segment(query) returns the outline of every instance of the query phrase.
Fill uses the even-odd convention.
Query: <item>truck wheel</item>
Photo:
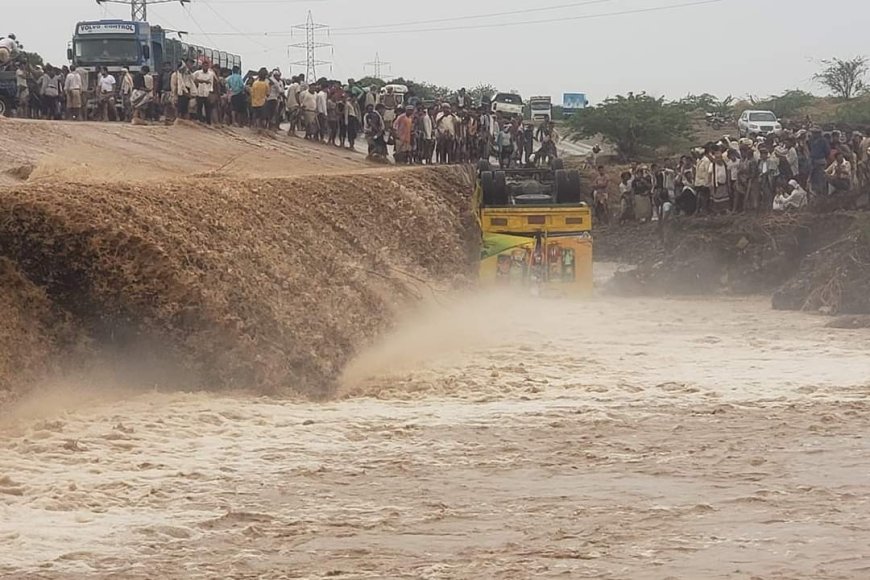
[[[494,181],[493,200],[492,205],[496,205],[505,206],[509,204],[508,193],[506,179],[506,175],[504,171],[493,172]]]
[[[582,202],[581,179],[579,171],[557,170],[555,174],[555,198],[557,203],[562,204],[579,204]]]
[[[496,172],[489,171],[481,174],[481,185],[483,196],[483,202],[485,206],[501,206],[508,205],[508,201],[506,179],[504,172],[500,171]]]
[[[478,171],[481,175],[485,172],[492,172],[492,167],[489,161],[484,159],[481,159],[478,164]]]
[[[492,171],[483,171],[480,175],[483,202],[485,206],[493,205],[493,199],[495,186],[494,183],[494,176]]]
[[[554,158],[552,161],[551,165],[552,165],[551,169],[554,171],[563,170],[565,169],[564,160],[560,158]]]
[[[11,107],[7,101],[5,97],[0,97],[0,117],[8,116],[11,111]]]

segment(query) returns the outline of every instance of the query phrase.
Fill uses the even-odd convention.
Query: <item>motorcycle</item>
[[[721,129],[724,126],[732,123],[733,121],[730,117],[719,113],[709,112],[705,114],[705,118],[707,125],[712,127],[717,130]]]

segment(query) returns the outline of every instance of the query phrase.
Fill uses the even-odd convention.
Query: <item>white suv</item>
[[[743,112],[738,121],[739,136],[744,137],[752,135],[765,135],[769,133],[779,133],[783,129],[775,114],[771,111],[753,110],[749,110]]]

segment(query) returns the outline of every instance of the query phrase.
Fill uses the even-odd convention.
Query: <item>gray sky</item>
[[[516,89],[524,96],[551,94],[559,103],[563,92],[586,92],[595,103],[610,95],[634,90],[672,97],[707,92],[723,96],[767,95],[791,88],[820,91],[810,80],[821,59],[836,56],[845,58],[870,53],[870,2],[866,0],[833,0],[825,4],[814,0],[722,0],[715,3],[641,13],[593,17],[598,15],[686,4],[699,0],[587,0],[585,5],[485,18],[480,15],[576,4],[570,0],[439,0],[435,2],[368,0],[192,0],[186,9],[175,3],[149,7],[149,22],[191,32],[190,42],[241,54],[246,68],[280,66],[286,74],[291,60],[304,59],[304,52],[295,49],[289,57],[287,45],[304,41],[303,34],[263,36],[263,32],[283,32],[304,21],[310,8],[317,22],[330,25],[332,49],[322,49],[318,57],[335,63],[317,70],[320,75],[343,79],[373,72],[363,66],[379,53],[382,60],[391,62],[390,74],[458,88],[486,82],[502,90]],[[129,7],[117,4],[98,6],[94,0],[3,0],[4,24],[28,49],[37,51],[54,64],[65,63],[65,51],[77,21],[117,17],[129,20]],[[461,18],[456,20],[361,30],[357,27]],[[218,36],[241,31],[262,33],[254,36]],[[818,18],[837,25],[819,25]],[[474,25],[488,28],[456,30]]]

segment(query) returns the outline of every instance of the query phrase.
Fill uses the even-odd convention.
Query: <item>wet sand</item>
[[[236,395],[128,393],[109,385],[40,395],[0,422],[0,577],[43,578],[645,578],[870,578],[870,487],[866,484],[870,466],[870,331],[825,329],[823,317],[771,311],[767,300],[595,300],[588,302],[479,296],[414,317],[347,370],[342,400],[319,404]]]

